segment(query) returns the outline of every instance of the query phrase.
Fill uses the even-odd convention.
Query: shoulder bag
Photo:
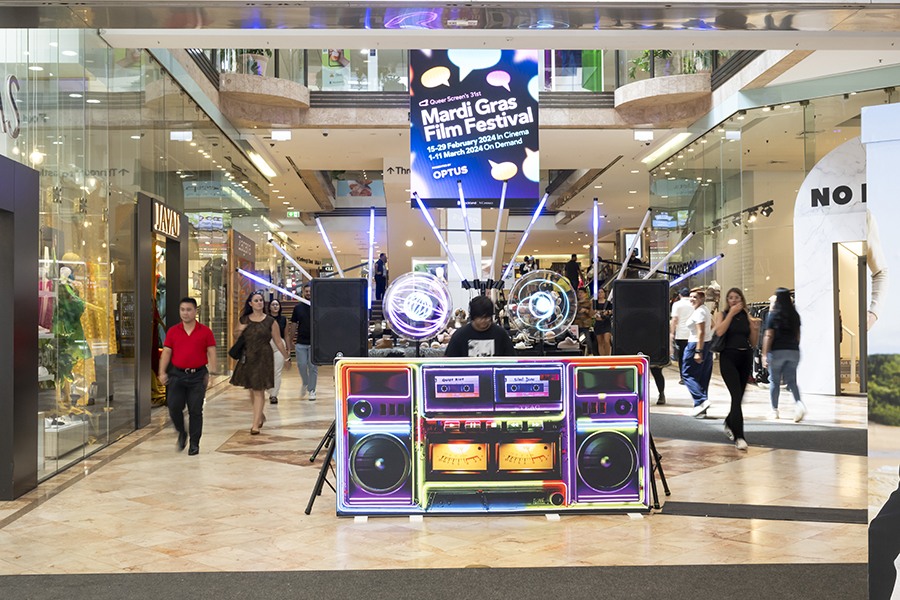
[[[242,334],[229,350],[228,353],[230,357],[236,360],[240,360],[243,356],[245,351],[245,341]]]

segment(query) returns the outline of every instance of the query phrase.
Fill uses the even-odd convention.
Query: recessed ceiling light
[[[43,71],[43,67],[37,66],[31,66],[27,69],[34,71]]]
[[[730,245],[734,245],[738,243],[738,240],[734,238],[730,239],[729,239],[727,243]]]
[[[141,139],[141,136],[139,135],[133,135],[129,138],[137,140]]]
[[[594,186],[594,189],[602,189],[602,185],[596,185],[598,186]]]
[[[97,104],[101,102],[100,100],[96,99],[90,99],[86,100],[86,103],[95,104]]]
[[[51,42],[50,41],[49,46],[53,47],[57,47],[58,45],[58,43],[56,42]]]
[[[639,170],[632,170],[631,173],[639,173]]]
[[[289,202],[288,201],[284,201],[283,204],[288,205],[289,205]]]
[[[75,93],[71,93],[70,92],[69,97],[74,98],[81,98],[84,97],[80,94]]]
[[[65,50],[61,52],[61,53],[66,56],[77,56],[78,53],[74,51],[69,50]]]
[[[630,209],[634,209],[634,206],[629,206],[626,208]]]
[[[637,193],[637,191],[629,191],[629,193],[633,194]]]
[[[278,193],[281,191],[279,190],[270,190],[274,193]]]

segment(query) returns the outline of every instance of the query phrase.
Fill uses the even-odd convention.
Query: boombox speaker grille
[[[339,279],[313,279],[311,283],[311,340],[312,362],[317,365],[332,364],[336,357],[367,357],[367,339],[368,320],[367,297],[367,281],[361,278],[341,278]]]
[[[612,332],[612,354],[617,355],[645,355],[651,364],[657,366],[669,364],[669,325],[668,282],[664,280],[618,280],[613,283],[612,292],[613,315]]]

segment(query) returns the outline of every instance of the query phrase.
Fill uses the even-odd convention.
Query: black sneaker
[[[193,456],[194,455],[198,455],[199,453],[199,446],[197,445],[191,445],[188,451],[188,454]]]
[[[664,394],[660,394],[656,404],[659,405],[664,405],[666,404],[666,400]]]
[[[271,396],[269,400],[270,402],[270,404],[277,404],[278,402],[278,401],[277,397]]]
[[[187,432],[182,432],[178,434],[177,449],[179,451],[183,451],[187,445],[187,441],[188,437]]]

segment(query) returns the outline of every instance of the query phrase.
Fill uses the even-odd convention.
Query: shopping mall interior
[[[571,5],[547,10],[523,0],[457,5],[421,1],[351,5],[319,0],[304,3],[91,1],[75,5],[0,0],[0,243],[7,258],[0,280],[13,289],[13,316],[2,328],[4,368],[0,377],[0,586],[12,598],[213,597],[511,597],[542,593],[625,599],[637,590],[702,598],[866,598],[869,524],[898,486],[900,403],[889,370],[900,332],[889,306],[888,266],[900,253],[890,227],[890,162],[872,157],[900,138],[900,82],[900,28],[897,5],[686,3]],[[573,465],[566,506],[505,510],[477,485],[388,508],[341,463],[361,456],[351,433],[353,376],[329,355],[311,388],[291,357],[258,428],[246,389],[229,384],[237,362],[228,355],[246,298],[257,289],[291,316],[305,282],[361,281],[365,314],[362,351],[371,370],[446,363],[444,330],[465,325],[470,299],[488,294],[522,361],[556,361],[567,374],[594,352],[590,322],[561,342],[581,302],[570,285],[571,315],[551,335],[527,336],[512,307],[529,269],[557,284],[574,254],[587,292],[645,278],[669,297],[683,287],[704,289],[710,311],[727,311],[726,291],[740,289],[752,316],[765,317],[777,287],[790,290],[803,323],[797,378],[805,415],[785,388],[774,416],[758,351],[743,402],[747,449],[738,448],[722,429],[732,403],[716,359],[703,419],[666,340],[660,377],[635,366],[638,500],[630,505],[615,494],[588,506],[567,506],[584,475]],[[533,126],[517,164],[495,157],[491,191],[472,190],[460,204],[454,168],[449,196],[428,178],[456,161],[415,152],[421,133],[416,95],[465,93],[479,76],[487,95],[525,90]],[[180,452],[158,371],[161,348],[187,296],[216,340],[198,455]],[[427,279],[447,295],[439,329],[418,337],[406,333],[388,306],[409,273]],[[410,430],[405,476],[417,481],[432,478],[426,416]],[[440,55],[450,57],[458,82],[427,84],[419,66]],[[612,355],[634,333],[623,320],[613,324]],[[387,296],[376,298],[375,262],[384,253]],[[313,338],[339,337],[342,323],[314,322]],[[534,70],[525,81],[493,68],[501,63]],[[900,598],[900,587],[882,583],[870,598]],[[655,318],[668,336],[670,303]],[[528,441],[554,439],[546,422]],[[354,484],[369,492],[354,505]]]

